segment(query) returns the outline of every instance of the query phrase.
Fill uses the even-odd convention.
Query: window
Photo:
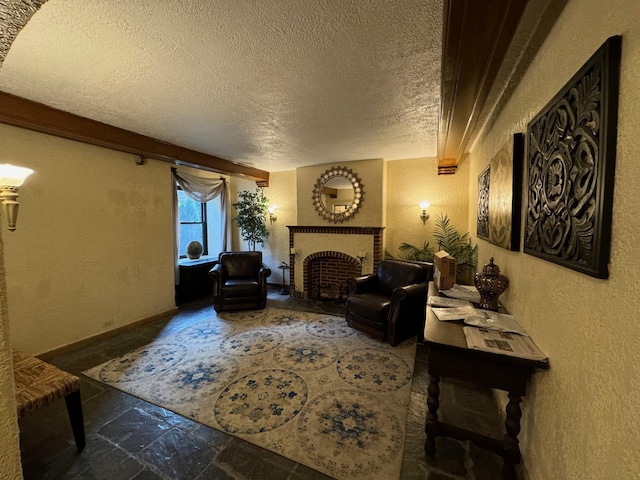
[[[182,189],[178,186],[178,203],[180,226],[180,244],[179,246],[180,258],[186,258],[187,245],[192,241],[199,241],[203,246],[203,255],[208,255],[207,209],[207,204],[203,203],[197,202],[188,197]]]

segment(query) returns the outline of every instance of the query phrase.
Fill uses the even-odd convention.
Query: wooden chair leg
[[[65,397],[65,400],[74,438],[78,450],[81,450],[86,444],[82,406],[81,401],[80,390],[71,393]]]

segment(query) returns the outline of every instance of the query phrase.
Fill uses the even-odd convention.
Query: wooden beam
[[[528,0],[446,0],[444,14],[440,120],[439,118],[438,161],[439,173],[454,173],[464,153],[491,88],[517,28]]]
[[[254,181],[262,186],[268,186],[270,173],[211,155],[161,141],[151,137],[126,130],[50,107],[30,100],[12,95],[5,92],[0,92],[0,122],[11,125],[107,148],[181,165],[189,166],[227,175],[243,177]]]

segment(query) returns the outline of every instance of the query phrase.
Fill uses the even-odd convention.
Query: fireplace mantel
[[[379,263],[383,257],[383,235],[384,227],[361,226],[308,225],[304,226],[286,226],[289,230],[289,244],[290,250],[296,252],[290,256],[290,276],[293,280],[297,296],[305,296],[309,294],[303,283],[309,272],[305,272],[302,267],[307,265],[306,261],[308,257],[319,252],[323,255],[332,252],[336,258],[356,258],[357,253],[361,251],[366,252],[366,257],[362,273],[372,272],[376,270]]]
[[[291,234],[292,233],[332,233],[355,234],[370,234],[381,233],[385,227],[361,226],[332,226],[314,225],[312,226],[287,226]]]

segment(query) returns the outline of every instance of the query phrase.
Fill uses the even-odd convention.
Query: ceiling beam
[[[107,148],[180,165],[198,168],[226,175],[243,177],[254,181],[261,186],[268,186],[269,172],[264,171],[204,153],[158,140],[154,138],[119,128],[60,110],[23,98],[12,95],[5,92],[0,92],[0,122],[11,125]]]
[[[461,159],[475,127],[492,85],[503,61],[527,3],[527,0],[446,0],[444,12],[442,70],[438,149],[438,174],[454,174]]]

